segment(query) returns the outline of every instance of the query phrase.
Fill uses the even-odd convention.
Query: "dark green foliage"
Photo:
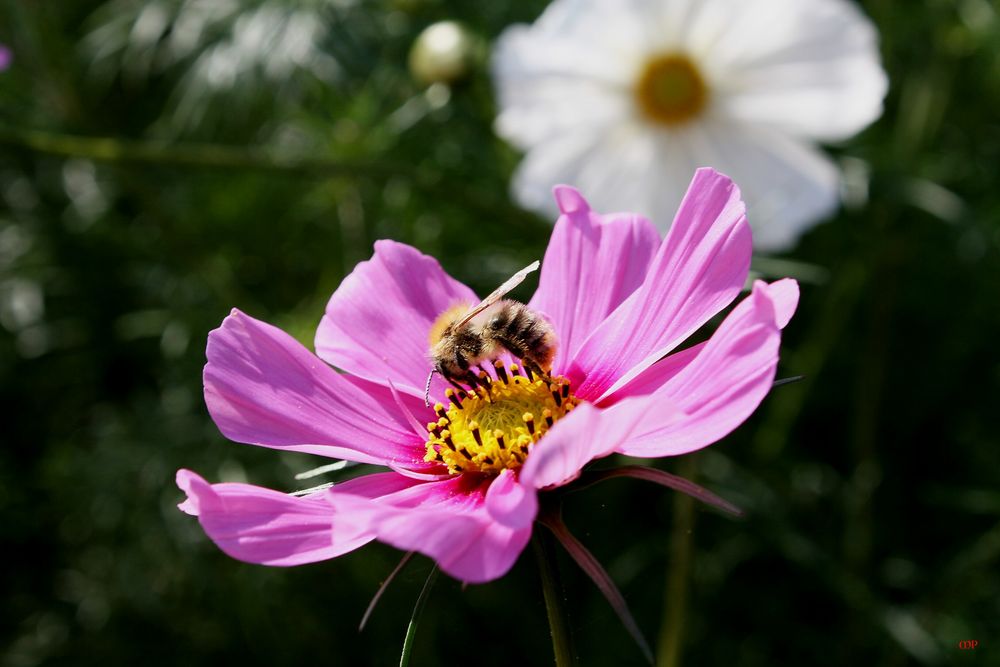
[[[234,306],[289,330],[308,346],[328,295],[380,237],[415,244],[483,294],[543,252],[550,226],[509,203],[506,185],[518,156],[492,135],[493,98],[485,64],[462,86],[426,92],[411,80],[405,64],[412,39],[433,20],[459,19],[486,43],[511,22],[534,19],[544,2],[448,3],[438,0],[182,2],[180,1],[0,2],[0,40],[14,50],[14,67],[0,74],[0,504],[5,548],[0,615],[0,662],[5,665],[392,664],[397,661],[409,615],[431,565],[420,557],[393,583],[363,634],[356,631],[367,602],[402,554],[379,544],[319,565],[279,570],[242,564],[219,553],[192,519],[176,511],[175,469],[189,466],[213,481],[242,479],[281,489],[299,488],[292,476],[323,461],[227,442],[202,407],[200,376],[206,335]],[[893,83],[883,120],[837,151],[854,170],[864,159],[871,173],[868,196],[807,235],[790,258],[823,267],[830,279],[804,286],[801,310],[787,331],[781,376],[805,374],[803,381],[776,389],[749,423],[697,458],[698,480],[748,512],[741,522],[698,511],[683,656],[690,665],[996,664],[1000,591],[1000,363],[996,348],[1000,323],[1000,121],[1000,14],[989,0],[901,4],[870,0],[862,4],[883,32],[884,59]],[[466,589],[442,576],[432,592],[414,646],[414,664],[551,664],[545,609],[530,551],[504,581]],[[606,566],[653,644],[662,615],[671,550],[672,494],[635,480],[615,480],[571,497],[565,510],[568,526]],[[588,578],[563,557],[560,565],[581,665],[642,664],[642,656]],[[211,61],[250,20],[284,29],[300,57],[276,64],[274,48],[229,79]],[[200,32],[177,36],[199,7],[218,7]],[[974,656],[956,649],[961,639],[979,639]]]

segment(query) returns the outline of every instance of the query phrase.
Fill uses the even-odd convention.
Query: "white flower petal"
[[[754,248],[766,251],[779,251],[789,248],[804,231],[830,215],[839,203],[840,176],[836,167],[822,152],[799,140],[769,128],[744,128],[731,122],[704,123],[699,129],[701,144],[697,152],[710,160],[710,164],[740,184],[746,200],[749,220],[754,236]]]
[[[573,183],[586,193],[595,209],[609,211],[632,210],[651,219],[662,230],[667,229],[683,195],[682,177],[703,166],[712,166],[739,183],[746,198],[755,247],[769,252],[787,249],[809,226],[831,214],[838,204],[840,180],[838,169],[824,154],[801,141],[769,128],[746,129],[725,120],[702,123],[683,132],[652,132],[635,124],[616,128],[599,138],[584,134],[563,134],[531,150],[516,172],[513,183],[514,196],[525,205],[555,217],[557,213],[550,188],[559,183]]]
[[[574,44],[575,55],[585,60],[575,66],[579,68],[593,61],[602,62],[609,60],[613,63],[636,54],[646,53],[657,47],[660,36],[656,24],[652,21],[658,14],[658,5],[648,0],[557,0],[549,4],[541,16],[529,29],[533,31],[535,38],[549,42],[565,40]],[[571,63],[571,59],[559,60],[563,63]]]
[[[630,92],[618,85],[596,79],[569,75],[516,73],[509,71],[500,72],[498,66],[497,76],[499,80],[517,81],[517,86],[503,87],[498,91],[503,110],[496,119],[495,127],[498,134],[524,150],[547,139],[558,133],[571,132],[601,133],[604,128],[614,125],[631,112],[632,101]],[[510,68],[509,61],[496,60],[507,63],[503,67]]]
[[[852,3],[841,0],[747,2],[744,8],[760,6],[760,12],[743,11],[746,21],[719,41],[706,59],[706,67],[722,112],[743,123],[757,123],[779,128],[785,132],[822,141],[841,140],[855,134],[880,116],[888,81],[879,61],[878,36],[873,26]],[[759,39],[760,34],[769,34],[769,39]]]
[[[579,188],[599,211],[635,210],[666,230],[695,168],[712,166],[739,182],[747,201],[757,249],[778,250],[790,246],[806,228],[829,214],[838,204],[839,174],[832,163],[803,140],[840,140],[858,131],[880,114],[887,81],[880,64],[875,29],[850,0],[554,0],[534,25],[512,27],[499,40],[493,64],[501,110],[496,131],[527,153],[511,187],[520,204],[552,216],[556,211],[549,192],[554,184],[567,183]],[[698,117],[684,125],[666,126],[647,119],[637,105],[633,89],[647,61],[677,51],[689,56],[704,77],[709,89],[709,104]]]
[[[533,26],[516,25],[505,31],[497,41],[492,62],[501,112],[496,121],[496,132],[518,147],[524,149],[566,131],[594,133],[632,112],[631,85],[644,60],[645,50],[633,39],[641,24],[634,20],[636,13],[614,12],[614,31],[596,31],[607,8],[599,5],[593,10],[577,11],[578,0],[553,3]]]
[[[652,133],[636,122],[606,128],[602,133],[565,132],[554,136],[530,150],[514,175],[512,188],[515,198],[524,205],[549,215],[558,213],[551,191],[553,186],[562,183],[571,183],[582,191],[595,194],[591,200],[595,209],[609,212],[628,211],[642,213],[652,209],[657,184],[642,174],[651,174],[657,163],[658,156]],[[654,220],[662,230],[665,224]]]

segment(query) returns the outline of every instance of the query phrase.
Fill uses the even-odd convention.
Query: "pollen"
[[[556,422],[570,412],[578,403],[566,378],[534,373],[515,364],[506,366],[498,360],[494,365],[495,377],[482,370],[478,375],[479,381],[476,387],[467,391],[445,390],[447,402],[433,406],[438,420],[427,423],[426,461],[443,463],[453,475],[465,472],[498,473],[505,469],[516,469],[522,465],[532,448]]]
[[[686,55],[673,53],[655,57],[648,61],[636,83],[635,92],[637,104],[647,118],[662,125],[675,126],[683,124],[693,119],[703,111],[708,101],[708,88],[699,70]]]

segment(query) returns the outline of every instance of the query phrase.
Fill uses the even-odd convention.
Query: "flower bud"
[[[433,24],[424,29],[414,42],[409,55],[409,66],[412,76],[421,83],[428,84],[440,83],[452,84],[468,76],[475,61],[476,46],[474,37],[467,28],[453,21],[443,21]]]

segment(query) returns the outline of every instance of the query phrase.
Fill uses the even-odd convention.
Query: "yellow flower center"
[[[708,89],[699,71],[687,56],[679,54],[668,54],[653,58],[646,65],[636,84],[635,93],[639,107],[648,118],[658,123],[669,125],[678,125],[688,122],[698,115],[705,107],[708,99]]]
[[[507,468],[515,469],[520,467],[534,444],[540,440],[553,424],[573,409],[579,403],[570,390],[569,381],[563,377],[540,376],[513,364],[507,369],[502,362],[496,361],[496,379],[480,371],[478,387],[467,392],[447,388],[448,407],[441,403],[434,405],[439,420],[427,424],[428,434],[425,460],[444,463],[452,474],[467,472],[498,473]]]

